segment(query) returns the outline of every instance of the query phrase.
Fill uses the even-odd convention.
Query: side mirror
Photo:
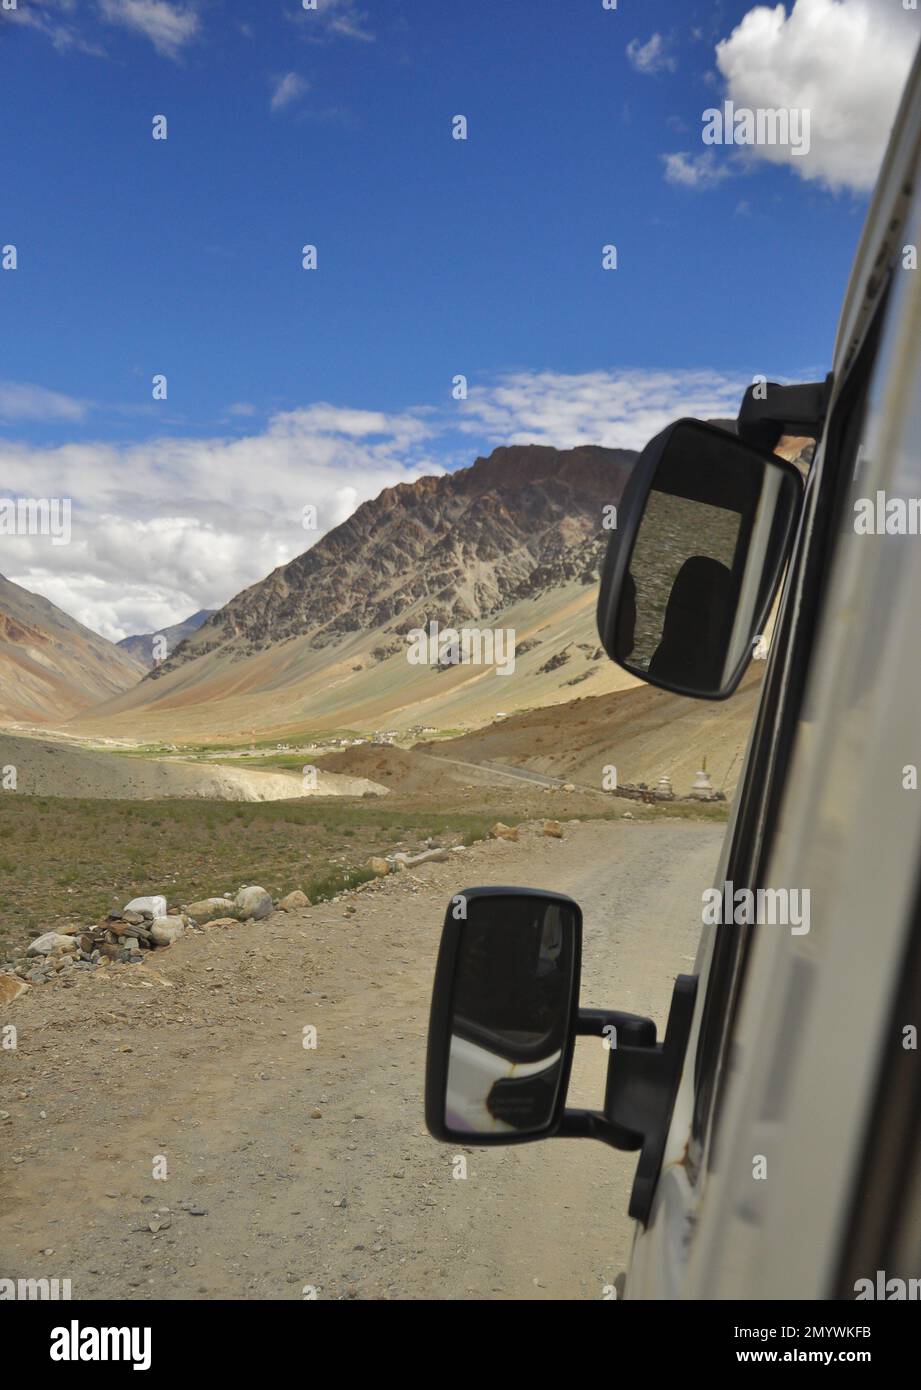
[[[526,888],[468,889],[453,898],[447,910],[436,970],[428,1042],[425,1100],[426,1125],[434,1138],[480,1144],[518,1142],[552,1136],[561,1126],[576,1032],[581,957],[582,914],[576,902],[563,895]]]
[[[803,480],[795,466],[716,427],[689,418],[672,424],[650,442],[635,463],[618,511],[618,529],[612,533],[603,569],[597,614],[599,636],[610,659],[650,684],[690,697],[724,699],[737,688],[769,614],[791,548],[802,500]]]

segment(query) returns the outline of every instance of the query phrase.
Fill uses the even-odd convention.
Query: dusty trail
[[[563,841],[523,833],[521,843],[488,842],[335,903],[182,939],[155,963],[83,975],[71,990],[55,983],[18,1000],[0,1022],[17,1024],[18,1048],[0,1052],[0,1144],[0,1278],[71,1278],[73,1298],[301,1298],[309,1285],[323,1298],[595,1298],[624,1266],[632,1233],[624,1212],[636,1158],[588,1141],[561,1141],[496,1150],[467,1150],[467,1180],[452,1177],[453,1151],[426,1136],[421,1105],[428,1003],[441,920],[449,894],[477,882],[515,882],[565,890],[580,899],[586,920],[582,1001],[650,1014],[663,1026],[675,973],[689,969],[700,927],[700,892],[711,880],[724,827],[703,822],[567,824]],[[579,1041],[572,1103],[597,1104],[607,1057],[597,1040]],[[317,1049],[303,1048],[303,1028],[317,1027]],[[166,1159],[166,1180],[152,1173]]]

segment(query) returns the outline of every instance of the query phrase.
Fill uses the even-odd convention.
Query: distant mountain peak
[[[200,609],[179,623],[167,626],[155,632],[129,635],[118,642],[117,646],[128,652],[148,668],[152,668],[158,663],[154,645],[157,638],[161,638],[165,643],[167,656],[172,656],[181,642],[188,636],[199,629],[203,624],[217,610],[207,609]]]

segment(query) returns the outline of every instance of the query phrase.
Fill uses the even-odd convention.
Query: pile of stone
[[[619,797],[637,800],[650,803],[665,801],[726,801],[725,793],[714,789],[708,774],[704,768],[697,773],[691,789],[685,795],[675,794],[670,778],[666,775],[660,777],[656,786],[651,788],[645,783],[619,783],[613,794]]]
[[[89,926],[67,926],[43,933],[29,944],[23,957],[14,964],[12,975],[29,984],[46,984],[60,975],[71,976],[75,972],[96,970],[99,966],[140,964],[148,952],[169,947],[189,929],[237,925],[242,922],[263,920],[276,908],[285,911],[310,905],[309,899],[297,889],[276,903],[263,887],[243,886],[236,894],[205,899],[186,905],[168,906],[165,896],[153,895],[134,898],[121,909],[111,911],[103,921]],[[10,999],[16,995],[8,990]]]

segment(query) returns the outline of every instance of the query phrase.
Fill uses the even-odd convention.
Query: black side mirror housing
[[[792,546],[802,501],[803,479],[796,466],[719,428],[695,419],[677,420],[649,442],[635,464],[620,503],[617,529],[612,532],[603,568],[597,613],[599,637],[608,656],[630,673],[661,688],[694,698],[724,699],[736,690],[767,620]]]
[[[565,895],[527,888],[479,887],[454,895],[447,909],[435,975],[428,1039],[425,1102],[426,1125],[434,1138],[480,1144],[504,1144],[550,1137],[558,1132],[562,1119],[575,1040],[581,960],[582,911]]]
[[[654,1020],[611,1009],[579,1009],[582,915],[577,903],[563,895],[530,888],[480,887],[457,893],[448,905],[437,962],[428,1035],[425,1095],[425,1124],[435,1139],[463,1145],[505,1145],[555,1137],[596,1139],[618,1149],[639,1152],[629,1211],[632,1218],[647,1222],[693,1019],[697,978],[677,976],[664,1039],[658,1041]],[[602,1109],[565,1108],[575,1040],[579,1036],[603,1039],[609,1053]]]

